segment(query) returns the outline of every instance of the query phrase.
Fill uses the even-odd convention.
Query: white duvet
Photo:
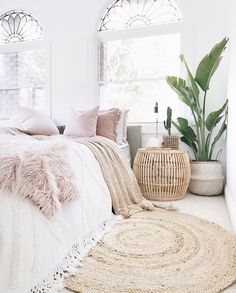
[[[0,194],[0,293],[25,293],[50,275],[60,263],[75,243],[81,243],[88,233],[95,231],[98,226],[105,221],[109,221],[111,217],[111,201],[109,192],[105,182],[99,165],[91,151],[85,146],[81,144],[73,142],[68,142],[70,146],[69,156],[71,164],[79,184],[80,192],[80,196],[77,201],[63,206],[53,219],[48,219],[27,201],[12,196],[2,192]]]

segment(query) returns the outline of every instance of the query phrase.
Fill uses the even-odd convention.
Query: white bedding
[[[129,164],[131,165],[131,158],[130,147],[128,142],[126,143],[123,142],[123,143],[119,145],[118,143],[117,145],[120,150],[121,150]]]
[[[74,244],[82,241],[87,234],[95,230],[103,222],[111,219],[111,201],[108,189],[103,178],[100,167],[91,151],[85,146],[81,144],[70,142],[70,160],[80,187],[80,196],[77,201],[63,206],[62,208],[53,219],[48,219],[27,201],[23,201],[17,197],[10,196],[2,192],[0,194],[0,293],[26,293],[49,274],[54,271],[56,266],[60,264],[62,260]]]

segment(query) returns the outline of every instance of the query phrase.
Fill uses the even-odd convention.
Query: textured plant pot
[[[223,175],[221,163],[218,161],[209,161],[203,162],[193,161],[190,163],[191,169],[191,178],[189,188],[190,192],[194,194],[201,195],[209,196],[218,195],[222,193],[224,185],[224,177]]]
[[[162,147],[164,148],[166,148],[177,149],[175,150],[179,149],[179,136],[175,135],[165,135],[163,136],[163,140]]]

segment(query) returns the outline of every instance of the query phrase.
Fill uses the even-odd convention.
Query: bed
[[[90,247],[86,247],[86,239],[89,233],[93,233],[94,238],[99,239],[108,228],[112,213],[111,202],[108,189],[105,183],[98,163],[95,159],[92,153],[86,146],[76,143],[70,142],[69,155],[69,159],[75,175],[80,187],[78,200],[63,206],[53,219],[48,220],[33,206],[27,201],[23,201],[16,197],[10,196],[5,192],[1,191],[0,195],[1,199],[0,212],[0,292],[9,293],[22,293],[28,292],[38,284],[38,288],[40,288],[40,282],[52,274],[56,267],[63,262],[63,260],[75,243],[81,243],[81,255]],[[32,292],[44,292],[37,289],[33,289]],[[47,282],[50,284],[50,277]],[[73,252],[71,257],[74,257]]]
[[[126,142],[121,143],[123,144],[117,145],[118,147],[121,151],[129,164],[130,166],[131,164],[131,157],[130,144],[128,142],[124,143]]]
[[[142,133],[142,129],[141,125],[129,125],[127,128],[127,141],[122,143],[121,145],[117,144],[118,147],[121,151],[131,166],[134,160],[135,155],[138,149],[142,147],[142,136],[141,131]],[[58,126],[59,131],[62,135],[66,126]]]
[[[59,279],[61,274],[72,272],[74,268],[73,261],[77,262],[81,258],[99,241],[106,232],[110,230],[113,223],[112,205],[110,192],[104,178],[101,168],[92,151],[86,145],[72,141],[68,141],[68,160],[72,169],[79,187],[79,198],[72,202],[64,205],[60,208],[53,218],[47,219],[40,211],[27,200],[23,200],[17,196],[13,196],[3,190],[0,191],[1,204],[0,207],[0,292],[9,293],[20,293],[31,292],[35,293],[50,292],[57,278]],[[30,136],[9,135],[0,133],[0,156],[1,154],[1,146],[10,145],[8,146],[24,145],[24,147],[30,146],[35,138]],[[120,146],[121,151],[126,154],[126,159],[130,164],[130,148],[128,143]]]

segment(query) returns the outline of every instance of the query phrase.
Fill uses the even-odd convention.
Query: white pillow
[[[123,130],[122,134],[123,132],[122,138],[123,142],[127,143],[127,132],[128,118],[128,114],[130,110],[129,109],[125,109],[127,110],[124,110],[124,119],[123,126]]]
[[[125,143],[127,143],[127,125],[128,115],[129,109],[125,109],[127,110],[121,110],[121,113],[120,118],[117,125],[116,130],[117,137],[116,138],[116,143],[120,145],[124,142]]]
[[[53,120],[44,114],[36,110],[25,107],[19,107],[17,113],[11,117],[10,122],[11,126],[28,133],[34,135],[46,135],[46,136],[59,134],[58,128],[57,127]]]

